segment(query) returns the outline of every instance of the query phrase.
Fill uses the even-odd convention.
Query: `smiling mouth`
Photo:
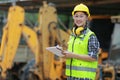
[[[82,21],[76,21],[76,23],[82,23]]]
[[[75,22],[78,24],[82,24],[82,22]]]

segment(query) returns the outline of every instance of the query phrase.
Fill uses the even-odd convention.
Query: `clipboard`
[[[58,46],[54,46],[52,47],[48,47],[45,49],[60,57],[64,57],[64,55],[62,53],[63,50],[62,47]]]

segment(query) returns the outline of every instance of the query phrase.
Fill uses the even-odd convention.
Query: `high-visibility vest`
[[[88,78],[94,80],[95,80],[97,65],[98,65],[97,61],[90,61],[80,60],[72,58],[73,59],[67,59],[66,62],[66,75],[69,76],[75,77],[78,78]],[[68,51],[72,52],[76,54],[88,55],[88,42],[90,35],[94,34],[95,35],[93,32],[88,29],[87,30],[85,36],[81,34],[82,35],[75,37],[77,36],[70,36],[70,38],[68,42]]]

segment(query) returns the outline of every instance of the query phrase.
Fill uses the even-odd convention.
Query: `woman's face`
[[[86,22],[88,19],[87,15],[83,12],[76,12],[73,17],[74,21],[74,22],[78,27],[83,26],[84,27],[86,23]]]

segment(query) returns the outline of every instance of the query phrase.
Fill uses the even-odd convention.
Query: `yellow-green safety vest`
[[[78,78],[88,78],[94,80],[95,80],[97,65],[98,65],[97,61],[91,61],[93,62],[89,61],[91,62],[88,61],[75,59],[73,58],[71,59],[67,59],[66,62],[66,75],[69,76],[75,77]],[[82,35],[75,37],[77,36],[70,36],[70,38],[68,42],[68,51],[72,52],[77,54],[88,55],[88,40],[90,36],[90,35],[94,34],[95,35],[91,30],[87,29],[85,36],[81,34]]]

